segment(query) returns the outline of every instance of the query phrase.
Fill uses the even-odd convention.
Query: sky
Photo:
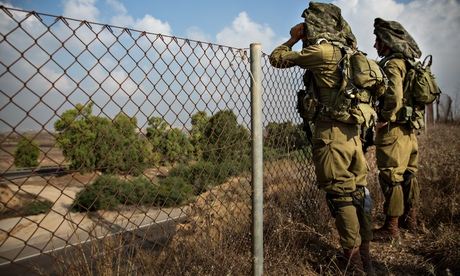
[[[290,0],[257,0],[252,1],[244,0],[221,1],[213,0],[83,0],[0,0],[1,5],[53,15],[61,15],[72,18],[130,28],[138,30],[213,43],[240,48],[248,48],[250,43],[261,42],[264,53],[269,53],[277,46],[288,39],[290,28],[303,20],[300,16],[310,1]],[[433,59],[432,71],[436,76],[443,93],[450,95],[456,103],[460,102],[460,58],[457,49],[460,44],[460,0],[335,0],[330,2],[341,8],[342,14],[350,25],[358,41],[358,47],[372,58],[379,59],[374,48],[373,21],[376,17],[399,21],[412,35],[417,42],[424,56],[432,53]]]

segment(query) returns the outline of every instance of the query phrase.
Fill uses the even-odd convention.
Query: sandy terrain
[[[99,174],[81,174],[77,173],[59,177],[32,177],[25,180],[17,180],[13,183],[5,184],[0,189],[1,203],[12,208],[21,206],[21,200],[27,196],[35,195],[53,202],[52,209],[47,214],[43,214],[24,217],[13,217],[0,220],[0,264],[7,260],[20,259],[32,255],[62,247],[67,245],[80,243],[95,237],[101,237],[125,230],[140,228],[174,218],[185,217],[186,208],[166,209],[133,207],[125,208],[121,211],[101,211],[89,213],[77,213],[69,211],[69,207],[72,203],[77,193],[96,178]]]

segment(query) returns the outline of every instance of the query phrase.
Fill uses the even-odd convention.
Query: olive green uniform
[[[310,70],[313,74],[315,89],[322,107],[321,111],[315,120],[315,128],[313,136],[313,159],[319,188],[325,191],[327,195],[328,204],[336,220],[336,224],[340,237],[340,243],[344,249],[350,249],[359,246],[362,241],[370,241],[372,237],[370,210],[364,211],[364,188],[367,184],[366,180],[367,166],[360,139],[360,124],[364,120],[360,112],[350,113],[347,107],[343,110],[337,110],[335,103],[340,103],[339,87],[341,83],[341,74],[338,67],[342,54],[339,47],[325,42],[304,47],[301,52],[292,51],[288,46],[282,45],[276,48],[270,55],[270,62],[274,67],[285,68],[296,66]]]
[[[403,93],[403,85],[407,70],[405,59],[399,58],[391,58],[383,61],[382,65],[389,81],[387,90],[381,99],[384,102],[379,111],[379,119],[389,124],[377,130],[375,142],[376,146],[376,155],[379,172],[379,181],[385,197],[384,211],[387,216],[396,217],[403,215],[404,210],[418,205],[420,189],[415,174],[418,169],[418,147],[416,135],[409,122],[403,118],[404,108],[408,103]]]

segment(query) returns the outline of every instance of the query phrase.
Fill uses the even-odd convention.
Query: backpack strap
[[[384,57],[379,63],[379,67],[380,65],[383,69],[384,68],[389,60],[396,58],[407,60],[407,59],[403,54],[399,53],[394,53],[390,55],[386,57]]]

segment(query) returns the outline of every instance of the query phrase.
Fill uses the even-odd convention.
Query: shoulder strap
[[[379,63],[379,67],[380,65],[383,69],[385,67],[388,61],[395,58],[399,58],[402,59],[407,60],[403,54],[399,53],[394,53],[390,55],[386,57],[384,57]]]

